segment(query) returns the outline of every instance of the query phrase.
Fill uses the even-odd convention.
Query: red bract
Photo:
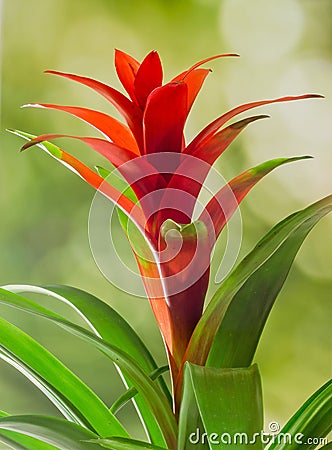
[[[208,125],[187,145],[184,136],[184,126],[192,105],[210,70],[199,68],[202,64],[217,58],[236,55],[218,55],[199,62],[162,86],[163,72],[158,52],[153,51],[140,63],[129,55],[117,50],[115,54],[115,65],[118,76],[129,97],[109,86],[93,79],[66,73],[47,71],[88,86],[111,102],[122,115],[127,125],[103,113],[84,108],[46,104],[34,104],[29,106],[61,110],[84,120],[102,133],[103,138],[98,138],[43,134],[27,143],[24,149],[49,139],[68,137],[81,140],[103,156],[115,167],[130,186],[138,201],[131,200],[126,193],[121,193],[99,175],[60,148],[52,155],[67,164],[86,181],[118,205],[130,218],[144,236],[125,230],[130,239],[149,299],[167,348],[174,381],[182,365],[184,356],[194,329],[202,314],[209,279],[210,257],[216,239],[240,202],[253,186],[268,172],[288,160],[282,159],[273,161],[248,171],[237,177],[213,196],[201,213],[197,222],[192,219],[198,196],[210,169],[216,160],[247,125],[256,120],[267,116],[263,115],[246,118],[222,128],[231,119],[241,113],[265,104],[317,97],[311,94],[249,103],[230,110]]]

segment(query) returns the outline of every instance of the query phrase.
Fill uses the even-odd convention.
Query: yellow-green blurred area
[[[251,125],[219,160],[217,167],[227,180],[247,168],[274,157],[311,154],[315,159],[297,162],[281,168],[262,181],[241,205],[243,224],[242,256],[280,219],[331,192],[332,142],[332,2],[328,0],[221,0],[42,0],[6,0],[2,9],[2,103],[0,183],[1,221],[0,272],[1,284],[17,283],[34,284],[67,284],[89,291],[109,303],[125,317],[143,338],[161,365],[165,360],[162,343],[147,300],[129,296],[112,286],[98,270],[90,251],[87,232],[89,210],[94,194],[93,189],[36,147],[20,155],[21,139],[4,131],[8,127],[38,134],[55,132],[89,136],[97,134],[94,130],[62,112],[36,109],[20,109],[21,105],[32,102],[44,102],[93,108],[118,116],[113,107],[86,87],[43,73],[47,68],[94,77],[121,90],[113,65],[113,48],[124,50],[140,60],[152,49],[158,50],[164,63],[166,81],[204,57],[225,52],[238,52],[242,57],[213,61],[207,66],[213,69],[189,117],[186,133],[189,140],[206,124],[228,109],[241,103],[286,95],[316,93],[324,94],[326,99],[315,99],[263,107],[252,114],[271,114],[271,118]],[[323,220],[305,241],[264,331],[256,358],[262,372],[267,424],[272,419],[283,424],[304,400],[331,376],[331,340],[332,242],[330,217]],[[86,345],[46,322],[1,306],[1,314],[29,333],[52,351],[110,404],[123,389],[111,363]],[[51,404],[21,376],[0,362],[0,409],[12,413],[36,413],[57,414]],[[85,146],[68,140],[56,142],[91,166],[105,162]],[[128,423],[132,423],[133,413],[124,411],[121,416]],[[116,244],[126,248],[123,236]]]

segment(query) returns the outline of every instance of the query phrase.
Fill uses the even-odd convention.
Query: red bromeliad
[[[256,120],[268,116],[260,115],[243,119],[228,126],[224,126],[229,120],[241,113],[264,104],[308,98],[319,96],[313,94],[254,102],[239,106],[222,115],[204,128],[190,143],[186,144],[184,136],[184,126],[193,103],[210,70],[199,67],[205,63],[220,57],[237,55],[217,55],[199,62],[164,85],[162,66],[158,53],[153,51],[140,63],[126,53],[117,50],[115,54],[115,65],[118,76],[128,96],[107,85],[92,79],[71,74],[52,71],[47,72],[79,82],[91,88],[112,103],[125,119],[127,126],[106,114],[85,108],[50,104],[34,104],[30,106],[62,110],[83,120],[103,133],[103,138],[43,134],[24,145],[24,149],[47,140],[60,137],[69,137],[81,140],[108,159],[127,183],[127,189],[121,192],[99,173],[95,172],[71,155],[55,146],[52,155],[70,167],[86,181],[115,203],[122,212],[126,214],[146,238],[129,236],[128,220],[122,222],[130,239],[152,308],[159,325],[168,352],[174,385],[179,374],[191,336],[202,314],[209,278],[211,252],[215,242],[229,218],[250,189],[265,175],[279,165],[299,158],[273,160],[249,170],[235,178],[213,195],[195,220],[194,212],[199,194],[210,169],[217,159],[248,124]]]

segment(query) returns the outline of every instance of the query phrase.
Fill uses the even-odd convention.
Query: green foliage
[[[163,447],[161,447],[150,444],[132,439],[120,438],[115,437],[113,438],[103,439],[91,440],[92,443],[99,444],[101,447],[116,450],[167,450]]]
[[[256,366],[249,367],[270,309],[285,280],[298,249],[309,232],[320,219],[332,210],[332,197],[330,196],[288,217],[271,230],[224,282],[204,314],[194,338],[204,335],[206,342],[211,343],[210,351],[203,345],[204,339],[193,340],[187,356],[208,354],[207,362],[201,365],[186,363],[184,369],[183,390],[179,415],[179,432],[171,409],[168,389],[160,376],[167,368],[158,368],[148,349],[124,319],[109,306],[92,295],[75,288],[60,286],[41,287],[13,285],[0,289],[0,302],[49,320],[100,350],[119,367],[131,387],[118,399],[109,411],[104,404],[85,384],[48,351],[24,332],[7,321],[0,319],[0,354],[3,359],[17,369],[41,390],[65,416],[66,420],[36,416],[9,416],[4,412],[0,414],[0,440],[17,449],[35,450],[100,448],[129,449],[171,449],[188,450],[192,448],[213,449],[218,448],[216,433],[227,432],[230,436],[241,432],[251,436],[263,429],[263,413],[259,372]],[[283,429],[281,433],[301,433],[305,436],[323,437],[331,430],[330,417],[332,410],[331,383],[327,383],[308,400]],[[115,412],[133,397],[148,432],[150,444],[131,438],[111,411]],[[70,306],[85,322],[91,331],[85,329],[60,315],[21,295],[22,293],[47,295]],[[198,445],[188,441],[188,436],[197,434],[211,437]],[[281,443],[274,443],[271,448],[277,450],[287,448]],[[254,445],[260,450],[263,444],[257,440]],[[293,443],[291,449],[301,448]],[[193,348],[201,351],[191,354]]]
[[[29,379],[49,398],[68,420],[94,430],[102,435],[117,434],[121,436],[127,436],[125,430],[96,395],[78,378],[72,373],[49,352],[21,330],[0,317],[0,357],[18,370]]]
[[[232,296],[230,303],[220,325],[209,353],[207,364],[216,367],[245,367],[251,364],[263,329],[272,307],[286,279],[295,257],[305,238],[315,225],[327,214],[332,210],[332,195],[294,214],[277,225],[263,238],[218,291],[213,301],[215,305],[218,302],[225,304],[228,292],[233,289],[232,281],[240,287]]]
[[[114,402],[110,409],[110,411],[114,414],[115,414],[121,410],[133,397],[135,397],[138,392],[137,391],[134,387],[131,387],[122,395]],[[169,366],[167,365],[159,368],[150,373],[149,375],[152,380],[156,380],[157,379],[164,373],[169,371]]]
[[[90,439],[97,438],[95,434],[80,426],[61,419],[49,417],[24,415],[25,416],[9,416],[0,418],[0,431],[9,430],[8,437],[9,435],[14,449],[21,450],[50,450],[55,448],[62,450],[96,450],[96,448],[92,443],[84,442]],[[19,436],[17,432],[21,433],[28,436]]]
[[[179,450],[186,450],[198,448],[209,448],[213,450],[218,449],[223,443],[220,439],[220,435],[226,433],[231,440],[230,445],[233,441],[233,437],[238,433],[243,433],[250,439],[263,428],[263,409],[260,376],[256,365],[249,368],[233,369],[221,369],[194,365],[186,362],[184,377],[184,383],[179,422]],[[262,449],[262,443],[258,441],[251,447],[256,450]],[[236,448],[248,448],[244,441],[241,446],[238,440]]]
[[[39,305],[16,294],[1,290],[1,302],[11,306],[17,307],[31,313],[51,320],[76,336],[92,344],[108,356],[124,373],[128,377],[147,404],[150,412],[154,415],[168,445],[174,441],[176,434],[176,425],[167,398],[160,388],[152,382],[148,376],[133,358],[119,348],[96,336],[90,332],[43,308],[42,313]],[[108,433],[105,430],[99,433],[102,438],[110,435],[123,436],[127,435],[116,428],[109,428]],[[80,399],[83,405],[82,408],[88,414],[93,414],[93,412],[85,402],[84,394]],[[46,365],[42,366],[42,377],[47,378]],[[112,418],[117,423],[112,413],[107,411],[110,417],[106,423],[108,425]],[[61,370],[58,371],[59,382],[61,388],[61,379],[62,375]],[[63,370],[65,375],[66,368],[63,365]],[[101,430],[102,424],[97,423]],[[144,414],[144,409],[142,408],[141,414]],[[11,340],[8,338],[8,346]],[[30,365],[34,363],[29,360]],[[52,400],[55,396],[52,393]],[[93,416],[96,421],[97,417]]]
[[[249,365],[255,352],[259,338],[271,307],[285,280],[294,258],[301,244],[309,232],[319,220],[332,210],[332,196],[328,196],[305,209],[293,214],[278,224],[259,242],[255,248],[237,267],[225,280],[211,301],[197,326],[192,338],[187,355],[187,359],[197,364],[206,364],[217,367],[236,367]],[[248,336],[248,326],[251,330]],[[218,335],[222,336],[222,342]]]
[[[111,307],[94,296],[78,289],[66,286],[49,286],[45,287],[29,286],[11,286],[7,288],[14,292],[19,293],[23,292],[40,294],[50,296],[60,302],[68,305],[76,311],[84,320],[94,333],[109,343],[123,350],[139,363],[140,367],[147,373],[158,370],[157,366],[149,351],[135,332],[123,318]],[[140,417],[151,440],[156,443],[164,443],[158,426],[146,403],[141,396],[136,396],[135,401],[140,411]],[[27,305],[28,300],[21,301],[19,296],[10,298],[12,303],[23,307]],[[171,403],[170,394],[163,380],[159,378],[158,383]],[[123,376],[127,385],[131,387],[131,382],[124,374]],[[50,312],[41,308],[40,313],[45,312],[50,316]],[[33,307],[35,311],[40,307],[34,302]]]

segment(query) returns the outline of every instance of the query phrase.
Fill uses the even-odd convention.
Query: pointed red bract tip
[[[320,94],[308,94],[308,98],[325,98],[325,96]]]
[[[128,54],[120,50],[116,50],[115,53],[114,61],[117,74],[120,81],[127,92],[130,98],[135,101],[134,87],[134,83],[140,64],[138,61]]]
[[[30,147],[34,145],[33,143],[32,145],[30,140],[29,142],[25,144],[21,147],[19,151],[22,152],[26,150]]]
[[[134,91],[135,97],[137,101],[138,106],[143,110],[145,108],[148,96],[150,95],[152,91],[162,85],[163,76],[163,72],[162,65],[159,55],[156,51],[152,51],[145,57],[140,66],[136,74],[134,81]]]
[[[55,74],[53,75],[61,74],[65,74],[65,72],[58,71],[50,69],[46,70],[44,70],[43,73],[48,74]]]
[[[183,79],[184,79],[194,70],[204,64],[210,61],[224,57],[240,57],[240,55],[235,53],[228,53],[226,54],[221,54],[215,55],[211,57],[207,58],[196,63],[187,70],[184,74]]]
[[[325,98],[325,96],[320,94],[314,94],[308,93],[310,94],[296,95],[295,95],[283,97],[280,99],[286,99],[285,101],[297,100],[313,98]],[[278,100],[277,98],[276,101]]]

